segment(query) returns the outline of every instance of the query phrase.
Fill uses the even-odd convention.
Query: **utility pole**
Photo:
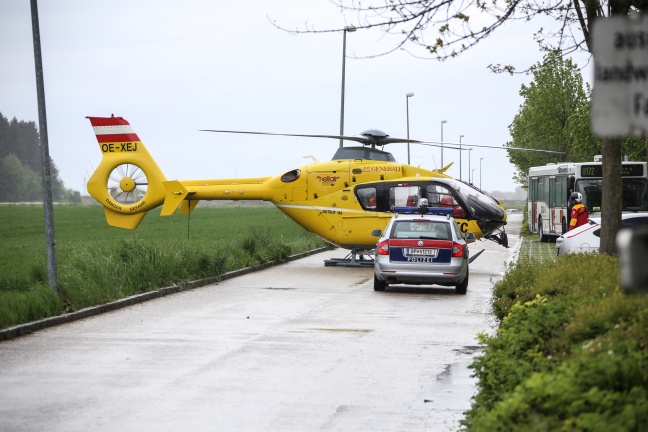
[[[43,193],[46,242],[46,249],[49,286],[58,294],[58,281],[53,210],[53,203],[51,191],[50,159],[48,145],[48,138],[43,74],[38,13],[37,0],[31,0],[31,7],[32,27],[38,102],[39,128]]]

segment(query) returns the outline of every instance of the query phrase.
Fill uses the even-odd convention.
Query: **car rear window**
[[[648,217],[635,217],[633,218],[628,218],[621,221],[622,228],[632,228],[640,226],[647,226],[648,224]]]
[[[391,238],[399,239],[424,238],[431,239],[448,240],[452,239],[451,235],[449,223],[440,221],[420,220],[415,221],[399,221],[395,223],[392,231]]]

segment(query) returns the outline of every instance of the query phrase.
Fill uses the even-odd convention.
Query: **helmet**
[[[453,198],[448,195],[446,195],[441,199],[440,204],[443,205],[452,206],[453,204]]]
[[[573,202],[582,202],[582,197],[581,193],[575,192],[573,193],[572,193],[571,197],[570,197]]]

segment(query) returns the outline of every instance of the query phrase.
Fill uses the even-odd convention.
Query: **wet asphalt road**
[[[452,288],[424,288],[390,287],[384,292],[373,292],[372,270],[323,266],[323,259],[344,256],[344,250],[331,251],[219,283],[41,331],[0,343],[0,431],[129,431],[140,430],[171,431],[400,431],[409,430],[456,431],[476,387],[467,366],[479,349],[475,334],[494,330],[490,303],[492,283],[501,277],[507,262],[515,259],[520,224],[514,220],[507,228],[511,248],[507,249],[485,240],[471,245],[471,251],[487,250],[471,264],[471,277],[467,296],[455,295]]]

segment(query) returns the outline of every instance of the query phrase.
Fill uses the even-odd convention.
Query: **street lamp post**
[[[481,163],[483,159],[484,158],[480,158],[480,190],[482,187],[482,167]]]
[[[473,183],[473,179],[471,176],[472,171],[471,170],[471,154],[472,148],[470,148],[468,149],[469,153],[469,177],[468,182],[472,184]]]
[[[441,168],[445,167],[444,166],[443,157],[443,141],[444,143],[443,136],[443,124],[447,123],[447,121],[446,120],[442,120],[441,123]]]
[[[409,98],[414,96],[414,93],[407,93],[406,96],[406,103],[407,123],[407,139],[409,140],[410,137],[409,132]],[[410,144],[408,141],[407,146],[407,153],[408,157],[407,162],[409,166],[410,163]]]
[[[474,170],[476,169],[472,169],[472,177],[474,181]],[[472,182],[471,183],[472,185]]]
[[[460,151],[460,180],[462,180],[462,149],[461,142],[462,144],[462,139],[464,136],[465,135],[460,135],[459,143]]]
[[[340,136],[344,136],[344,118],[345,96],[345,72],[346,50],[346,36],[347,32],[353,32],[357,29],[352,25],[350,26],[346,26],[343,30],[343,44],[342,67],[341,95],[341,103],[340,126]],[[342,147],[343,145],[343,139],[340,139],[340,143],[339,146]]]

